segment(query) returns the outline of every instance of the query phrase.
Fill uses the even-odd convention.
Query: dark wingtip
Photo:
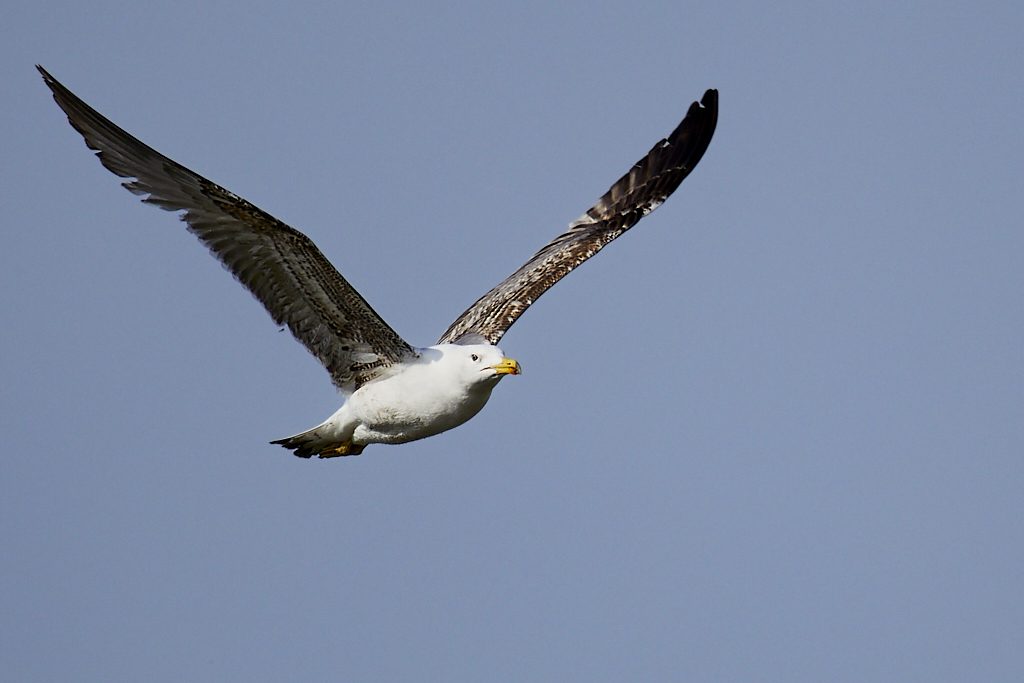
[[[56,90],[61,87],[60,83],[47,71],[40,65],[36,63],[35,67],[38,71],[49,88],[56,93]]]
[[[705,93],[701,100],[701,104],[705,107],[710,109],[712,108],[717,109],[718,103],[718,89],[708,89]]]

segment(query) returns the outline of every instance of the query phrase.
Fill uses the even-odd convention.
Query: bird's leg
[[[359,455],[365,447],[365,445],[354,445],[351,440],[328,445],[318,453],[318,458],[326,458],[355,455]]]

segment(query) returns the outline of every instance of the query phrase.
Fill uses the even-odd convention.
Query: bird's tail
[[[321,425],[305,432],[279,440],[274,441],[270,443],[280,445],[293,451],[296,456],[304,458],[309,458],[316,454],[319,458],[327,458],[354,455],[359,455],[366,446],[353,444],[351,439],[341,441],[320,435]]]

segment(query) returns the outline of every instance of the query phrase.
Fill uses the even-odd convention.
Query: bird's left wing
[[[147,195],[143,201],[170,211],[184,211],[181,219],[235,277],[261,302],[278,325],[286,325],[298,341],[324,364],[337,388],[348,393],[381,374],[385,368],[415,356],[415,352],[335,269],[309,238],[234,194],[155,151],[113,124],[68,90],[41,67],[37,66],[57,103],[106,168],[121,177],[135,179],[122,184],[136,195]]]
[[[553,240],[518,270],[486,294],[461,315],[442,336],[439,343],[454,342],[463,337],[482,338],[495,345],[505,332],[535,300],[562,278],[664,202],[693,169],[706,151],[716,127],[718,112],[718,90],[708,89],[700,102],[693,103],[684,119],[668,137],[660,141],[589,210],[569,226],[569,230]]]

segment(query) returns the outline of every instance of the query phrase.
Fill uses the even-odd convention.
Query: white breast
[[[500,377],[495,376],[487,381],[467,382],[464,376],[446,362],[429,359],[413,363],[397,374],[363,386],[348,399],[349,417],[358,423],[353,434],[355,443],[402,443],[434,435],[462,424],[474,416],[484,407]]]

